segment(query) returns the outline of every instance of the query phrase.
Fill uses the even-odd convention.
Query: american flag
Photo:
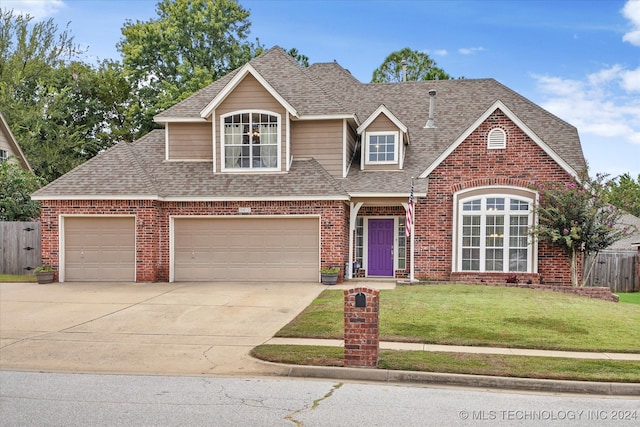
[[[411,189],[407,207],[406,212],[406,237],[408,237],[412,234],[414,215],[414,189],[413,178],[411,184]]]

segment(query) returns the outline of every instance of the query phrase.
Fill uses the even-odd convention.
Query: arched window
[[[257,112],[246,112],[234,113],[222,117],[223,136],[222,147],[224,169],[277,169],[279,165],[280,116],[269,112],[255,111]]]
[[[455,271],[497,272],[534,272],[532,242],[529,233],[533,218],[532,210],[533,200],[525,195],[488,193],[482,194],[476,194],[461,198],[457,202],[456,257]]]
[[[506,134],[504,130],[500,128],[494,128],[489,132],[487,142],[487,149],[502,149],[506,148]]]

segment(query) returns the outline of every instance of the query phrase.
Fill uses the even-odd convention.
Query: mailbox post
[[[344,291],[344,362],[345,366],[358,367],[376,367],[378,362],[379,344],[379,291],[367,288],[355,288]]]

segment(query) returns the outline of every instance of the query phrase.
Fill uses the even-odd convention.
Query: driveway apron
[[[279,373],[280,366],[257,362],[247,354],[252,348],[267,341],[307,306],[326,286],[316,283],[62,283],[43,285],[28,283],[2,283],[0,287],[0,369],[118,373],[167,374],[265,375]]]

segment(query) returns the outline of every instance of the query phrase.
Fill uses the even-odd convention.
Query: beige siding
[[[227,97],[216,110],[215,124],[217,131],[216,151],[218,155],[217,158],[217,169],[221,170],[221,162],[224,157],[220,153],[220,139],[224,131],[220,127],[220,117],[226,114],[237,111],[245,110],[249,111],[256,110],[263,110],[276,113],[281,116],[281,125],[280,134],[282,143],[280,165],[283,170],[287,164],[286,157],[286,140],[287,110],[249,73]]]
[[[168,123],[169,143],[169,160],[213,160],[212,135],[212,127],[210,123]]]
[[[292,122],[291,136],[292,140],[292,154],[294,158],[306,158],[313,157],[330,173],[337,177],[342,177],[343,129],[343,120],[320,120],[318,121],[300,121]]]
[[[387,131],[399,131],[398,127],[384,114],[380,114],[367,128],[366,131],[372,132]]]
[[[8,137],[5,133],[3,129],[0,127],[0,149],[7,151],[9,156],[14,155],[13,151],[9,143]]]

